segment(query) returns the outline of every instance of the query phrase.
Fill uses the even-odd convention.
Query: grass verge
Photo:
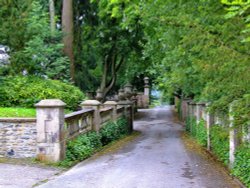
[[[32,108],[20,108],[4,107],[0,107],[0,117],[28,117],[32,118],[36,116],[36,110]]]

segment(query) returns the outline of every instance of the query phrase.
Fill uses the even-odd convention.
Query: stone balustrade
[[[65,115],[66,133],[65,139],[72,139],[79,135],[90,131],[93,130],[94,124],[93,125],[94,114],[94,110],[92,109],[86,109],[82,110]]]
[[[16,158],[35,157],[41,161],[56,162],[64,159],[66,148],[66,141],[73,139],[79,135],[84,134],[90,131],[94,131],[98,132],[108,121],[115,121],[119,118],[124,117],[128,120],[131,132],[133,128],[133,104],[129,101],[123,101],[118,103],[114,101],[108,101],[103,104],[95,100],[86,100],[81,103],[82,110],[67,114],[64,113],[64,109],[66,105],[63,101],[56,99],[50,99],[48,100],[43,100],[36,104],[37,114],[37,118],[28,119],[30,118],[0,118],[0,157],[11,157]]]

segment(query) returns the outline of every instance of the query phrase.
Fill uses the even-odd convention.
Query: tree
[[[98,21],[89,25],[83,26],[83,30],[86,30],[86,40],[94,42],[96,46],[91,48],[98,54],[97,60],[100,64],[102,68],[101,75],[101,81],[99,89],[103,92],[103,96],[105,97],[115,84],[117,80],[117,76],[120,69],[122,67],[126,69],[125,62],[128,66],[128,62],[131,58],[129,57],[140,55],[142,47],[139,44],[142,39],[142,30],[141,26],[139,22],[140,18],[140,13],[133,10],[139,10],[139,3],[136,1],[132,2],[128,1],[103,1],[93,2],[93,6],[98,5],[96,20]]]
[[[71,79],[74,83],[75,79],[74,80],[75,73],[74,54],[73,46],[74,36],[74,31],[73,12],[73,1],[71,0],[63,0],[62,20],[62,29],[64,36],[63,35],[64,53],[69,57],[70,61],[70,73]]]
[[[249,45],[245,43],[241,43],[242,37],[240,32],[244,26],[244,21],[237,16],[229,20],[224,19],[225,12],[222,4],[215,0],[211,0],[205,1],[201,0],[197,1],[188,1],[161,0],[157,1],[149,1],[144,5],[142,10],[143,18],[142,22],[144,27],[145,35],[147,42],[144,48],[144,58],[149,58],[152,64],[151,74],[157,75],[158,86],[170,96],[174,94],[183,97],[188,97],[198,101],[207,101],[211,102],[211,110],[227,113],[228,109],[230,103],[235,100],[250,92],[249,84],[250,80],[249,69],[250,69],[249,58]]]
[[[0,40],[2,43],[10,48],[10,61],[11,63],[9,68],[10,72],[9,74],[22,74],[35,75],[43,77],[48,77],[54,79],[68,80],[67,68],[68,60],[62,53],[61,34],[58,30],[52,36],[50,31],[48,10],[43,7],[40,2],[35,0],[25,1],[19,0],[17,4],[15,0],[8,1],[0,1],[0,23],[1,21],[0,30],[1,28]]]
[[[55,30],[56,30],[55,15],[55,9],[54,0],[49,0],[49,6],[50,20],[51,33],[54,34]]]
[[[243,20],[245,23],[245,27],[242,31],[242,33],[246,34],[246,35],[242,41],[245,42],[250,42],[250,38],[249,34],[250,30],[250,17],[249,13],[250,5],[250,1],[248,0],[235,0],[231,1],[227,0],[221,0],[221,3],[225,5],[226,5],[227,14],[224,16],[227,18],[231,18],[236,16],[240,16]]]

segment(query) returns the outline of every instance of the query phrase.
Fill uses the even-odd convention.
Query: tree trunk
[[[63,39],[64,49],[64,53],[69,57],[70,61],[70,73],[71,79],[74,83],[75,68],[74,61],[73,40],[74,42],[74,32],[73,13],[73,0],[63,0],[62,20],[62,30],[64,35]]]
[[[52,36],[55,32],[56,27],[55,18],[55,9],[54,0],[49,0],[49,8],[50,20],[50,24]]]
[[[109,56],[113,56],[110,58],[106,58],[104,64],[103,71],[102,80],[100,88],[101,92],[102,90],[103,96],[103,102],[104,102],[107,95],[110,90],[112,89],[116,82],[117,78],[117,73],[119,70],[124,61],[124,57],[121,57],[119,61],[117,61],[117,54],[113,54]],[[107,82],[108,80],[108,75],[110,78],[109,82]]]

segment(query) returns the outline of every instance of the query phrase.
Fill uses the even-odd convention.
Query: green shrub
[[[176,105],[175,103],[177,111],[179,118],[183,117],[182,116],[182,108],[181,107],[182,101],[180,98],[178,101],[177,99]]]
[[[228,129],[218,125],[213,125],[211,129],[211,145],[212,151],[218,158],[220,160],[225,164],[227,165],[229,161],[229,131]]]
[[[77,162],[77,161],[81,161],[89,157],[97,150],[102,147],[101,139],[100,135],[95,132],[89,132],[89,133],[81,135],[80,135],[76,138],[67,142],[66,152],[66,156],[65,160],[62,161],[58,164],[61,166],[67,167],[71,166]]]
[[[80,101],[84,99],[83,93],[77,88],[69,84],[63,83],[57,80],[43,79],[36,77],[20,76],[15,77],[8,77],[4,79],[1,88],[0,102],[0,106],[7,107],[26,107],[30,108],[35,106],[33,105],[43,99],[56,99],[54,98],[60,99],[67,104],[67,108],[71,109],[75,109],[78,105]]]
[[[196,125],[197,127],[196,122],[196,118],[195,117],[191,117],[189,116],[186,121],[186,131],[188,131],[191,135],[195,137],[196,135]]]
[[[197,124],[196,125],[196,136],[195,136],[197,140],[200,145],[205,146],[207,145],[207,134],[205,122],[206,121],[202,120]]]
[[[103,144],[104,145],[105,145],[115,140],[116,140],[129,133],[129,129],[127,124],[127,120],[124,118],[122,118],[115,122],[109,122],[100,130],[101,140]]]
[[[234,175],[238,177],[246,186],[250,188],[250,142],[239,147],[236,151],[235,156],[235,160],[233,170],[232,169],[233,175]]]
[[[185,126],[186,131],[190,133],[191,129],[190,130],[191,126],[191,118],[189,115],[186,119]]]
[[[117,123],[118,127],[118,131],[121,136],[121,137],[125,135],[129,134],[130,131],[128,126],[128,122],[126,118],[122,118],[118,119],[116,123]]]
[[[67,142],[66,155],[66,159],[62,161],[58,164],[61,166],[67,167],[71,166],[76,163],[76,162],[81,161],[91,156],[95,152],[103,146],[128,134],[129,133],[129,129],[127,124],[127,120],[125,118],[121,118],[114,122],[108,122],[100,131],[100,133],[92,132],[85,134],[79,136],[75,139]]]
[[[203,120],[201,120],[197,125],[196,118],[194,117],[188,117],[186,120],[186,131],[188,131],[191,135],[192,136],[197,139],[198,143],[202,145],[202,146],[206,146],[207,142],[207,134],[205,125],[205,121]]]

